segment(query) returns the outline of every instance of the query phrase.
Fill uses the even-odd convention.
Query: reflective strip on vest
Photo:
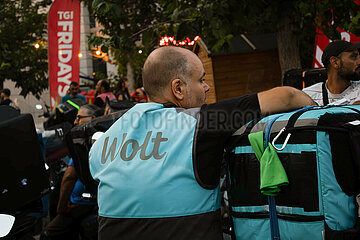
[[[77,105],[77,104],[70,100],[67,100],[67,104],[68,103],[74,107],[78,110],[81,108]]]

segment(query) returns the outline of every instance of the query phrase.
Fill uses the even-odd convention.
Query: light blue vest
[[[316,130],[316,139],[314,143],[298,143],[296,144],[288,143],[282,151],[278,151],[278,155],[288,156],[286,164],[283,163],[285,170],[289,167],[293,171],[302,171],[301,161],[306,160],[309,164],[314,162],[314,169],[317,180],[318,203],[318,210],[307,210],[301,207],[297,207],[277,204],[276,209],[281,239],[301,240],[304,239],[322,240],[325,233],[325,222],[331,230],[339,231],[343,231],[354,227],[357,215],[356,210],[354,196],[348,196],[342,190],[336,179],[333,166],[331,148],[328,131],[324,130]],[[269,207],[267,204],[254,206],[236,204],[230,207],[233,213],[233,220],[236,239],[241,240],[260,240],[271,239],[269,214]],[[316,127],[320,117],[326,114],[357,114],[354,111],[344,107],[335,107],[333,108],[322,108],[315,110],[310,110],[302,114],[296,122],[295,127]],[[251,159],[256,159],[252,147],[250,145],[244,145],[244,141],[232,150],[233,157],[229,161],[236,161],[240,164],[247,162]],[[277,119],[272,128],[274,134],[284,127],[293,113],[286,113]],[[263,119],[258,123],[252,127],[251,132],[264,131],[267,125],[273,119],[280,115],[272,115]],[[245,126],[232,135],[240,137],[244,132]],[[291,171],[287,172],[290,186],[295,183],[291,181]],[[306,198],[303,193],[303,189],[298,189],[298,195]],[[284,140],[277,142],[276,147],[281,148]],[[238,174],[240,170],[230,169],[230,172],[234,172]],[[295,141],[297,137],[294,135],[290,137]],[[257,189],[253,189],[248,192],[260,191]],[[360,106],[351,106],[359,110]],[[253,217],[259,215],[263,213],[263,217]],[[248,193],[242,194],[246,198]],[[310,158],[307,155],[315,156]],[[245,134],[243,138],[248,138]],[[290,218],[282,217],[286,215]],[[304,175],[309,174],[304,172]]]
[[[96,141],[90,151],[89,157],[90,161],[90,170],[94,179],[99,182],[98,195],[99,215],[104,217],[119,218],[157,218],[185,216],[206,213],[218,210],[220,206],[219,186],[211,191],[201,187],[195,178],[193,162],[194,150],[194,138],[196,133],[197,119],[187,113],[185,109],[165,108],[162,104],[152,103],[143,103],[136,105],[127,112],[106,131],[104,135]]]

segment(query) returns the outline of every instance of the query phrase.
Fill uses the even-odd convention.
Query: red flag
[[[78,55],[80,51],[80,2],[77,0],[57,0],[52,3],[48,16],[48,59],[49,81],[51,104],[52,108],[55,105],[57,97],[65,96],[69,88],[69,85],[71,81],[79,82],[79,59]]]
[[[329,44],[331,40],[324,35],[322,31],[317,28],[316,27],[315,45],[314,49],[313,66],[315,68],[323,67],[321,60],[322,55],[323,51],[328,44]],[[360,42],[360,38],[353,34],[339,28],[336,29],[341,33],[341,40],[345,40],[349,42],[355,43],[356,42]],[[360,0],[353,0],[359,5],[360,5]]]

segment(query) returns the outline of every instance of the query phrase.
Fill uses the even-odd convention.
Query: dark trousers
[[[83,239],[97,239],[97,226],[96,215],[97,207],[93,205],[79,205],[71,209],[72,210],[67,214],[58,214],[44,229],[40,236],[40,240],[78,240],[81,233]],[[84,229],[83,230],[84,226],[90,229]],[[95,217],[91,217],[92,214]],[[95,219],[92,222],[91,219]]]

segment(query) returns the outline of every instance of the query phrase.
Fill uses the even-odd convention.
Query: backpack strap
[[[268,196],[269,214],[270,223],[271,235],[271,239],[274,240],[280,240],[280,234],[278,221],[276,209],[276,204],[275,197],[273,196]],[[271,120],[271,122],[266,126],[264,136],[265,134],[265,143],[266,147],[265,148],[268,146],[270,139],[271,131],[272,127],[276,120],[282,116],[284,115],[282,114]]]
[[[322,90],[323,102],[324,106],[328,105],[329,104],[328,93],[326,87],[326,82],[327,81],[323,82],[322,86]]]
[[[280,240],[280,234],[278,221],[276,209],[276,204],[275,197],[273,196],[268,196],[269,214],[270,219],[271,237],[274,240]],[[265,132],[265,137],[266,147],[267,147],[270,141],[271,130],[273,125],[277,119],[284,115],[285,114],[280,114],[282,115],[279,115],[273,119],[271,121],[266,127]],[[290,124],[291,125],[295,124],[297,118],[299,118],[301,114],[305,112],[314,107],[315,106],[310,106],[300,109],[294,111],[294,114],[290,118],[294,118]],[[289,135],[288,135],[287,139],[291,136]],[[277,139],[275,137],[273,142]],[[276,149],[276,148],[273,143],[274,148]],[[287,140],[286,142],[285,140],[285,146],[286,144]],[[288,124],[289,126],[289,121]],[[281,135],[281,130],[280,133]],[[285,147],[284,145],[283,148]]]
[[[289,118],[287,125],[282,129],[281,129],[277,135],[273,140],[271,143],[276,150],[281,151],[284,149],[291,135],[289,132],[282,147],[280,148],[276,147],[275,144],[275,143],[278,138],[282,133],[290,128],[293,128],[297,120],[303,113],[315,108],[316,106],[309,106],[293,111],[293,115]],[[268,134],[268,139],[270,142],[270,140],[271,128]]]

